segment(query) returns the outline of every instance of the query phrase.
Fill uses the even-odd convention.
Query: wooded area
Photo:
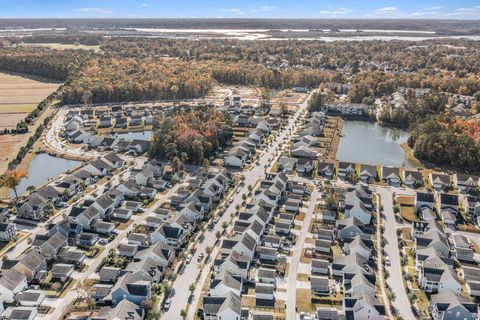
[[[221,148],[225,147],[231,140],[233,135],[232,130],[232,124],[229,115],[219,111],[213,107],[199,106],[184,110],[178,109],[169,114],[164,115],[159,117],[154,127],[155,131],[151,147],[150,154],[152,157],[160,160],[172,160],[177,167],[181,167],[184,162],[202,164],[204,159],[208,158]]]

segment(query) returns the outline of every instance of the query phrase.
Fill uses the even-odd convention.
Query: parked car
[[[197,261],[200,262],[202,261],[204,257],[204,253],[201,253],[198,257]]]
[[[163,308],[166,311],[168,311],[171,305],[172,301],[172,300],[170,297],[166,299],[164,303]]]
[[[392,265],[391,264],[390,259],[388,255],[386,255],[385,258],[385,264],[388,266]]]

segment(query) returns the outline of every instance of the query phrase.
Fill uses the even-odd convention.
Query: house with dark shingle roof
[[[135,304],[140,306],[145,301],[150,298],[151,294],[151,282],[144,280],[141,274],[135,274],[127,272],[117,280],[115,284],[112,288],[110,294],[106,298],[107,301],[110,300],[114,306],[119,303],[123,300],[127,300]]]
[[[326,162],[319,162],[317,165],[317,173],[322,176],[328,179],[332,179],[335,174],[335,165],[334,163]]]
[[[411,170],[405,169],[403,173],[403,182],[407,187],[411,188],[415,188],[419,187],[423,185],[423,176],[421,172],[415,170]]]
[[[436,191],[445,190],[451,187],[451,184],[449,175],[444,173],[431,173],[433,172],[429,173],[429,181]]]
[[[387,166],[383,166],[382,169],[382,180],[393,186],[400,186],[401,182],[400,172],[399,168]]]
[[[354,163],[340,161],[338,167],[338,177],[343,180],[345,180],[348,175],[357,173],[356,172],[355,165]]]
[[[453,176],[453,180],[454,184],[458,190],[458,191],[463,192],[471,192],[476,190],[477,189],[477,185],[479,182],[479,177],[474,175],[466,174],[461,174],[455,173]]]
[[[375,180],[378,179],[377,167],[372,165],[368,165],[362,164],[360,168],[360,170],[359,177],[362,182],[366,183],[370,183]]]

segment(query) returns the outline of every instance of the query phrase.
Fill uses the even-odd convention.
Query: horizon
[[[0,19],[310,19],[359,20],[406,20],[467,20],[478,21],[480,17],[480,5],[478,1],[470,0],[461,0],[454,3],[443,0],[430,0],[419,3],[413,0],[401,1],[361,1],[347,0],[337,1],[334,5],[326,1],[304,0],[295,2],[284,0],[259,2],[250,0],[225,3],[217,0],[207,0],[200,4],[192,0],[175,1],[169,0],[160,1],[154,0],[150,1],[146,0],[134,1],[127,0],[112,2],[108,0],[85,0],[81,4],[54,0],[48,0],[40,2],[32,0],[22,0],[17,2],[3,1]]]

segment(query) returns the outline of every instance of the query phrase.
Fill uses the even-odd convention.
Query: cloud
[[[443,14],[445,16],[453,16],[461,18],[462,16],[466,18],[476,17],[480,15],[480,5],[476,5],[478,6],[470,7],[464,7],[458,8],[451,12]]]
[[[238,14],[245,14],[245,12],[240,9],[236,8],[228,8],[226,9],[219,9],[220,12],[224,12]]]
[[[114,12],[112,11],[107,9],[95,7],[84,7],[86,8],[81,8],[77,9],[77,11],[88,15],[101,16],[107,16],[112,14]]]
[[[346,8],[339,8],[335,10],[324,10],[320,11],[320,14],[339,15],[344,15],[353,12],[353,10]]]
[[[142,2],[141,7],[150,7],[151,5],[147,3],[143,3]]]
[[[428,7],[423,10],[437,10],[445,8],[442,6],[430,6],[432,7]]]
[[[389,6],[390,7],[386,7],[375,10],[376,15],[377,14],[384,15],[394,15],[400,13],[400,11],[397,7]]]
[[[275,6],[267,5],[265,5],[261,7],[259,11],[265,12],[275,10]]]

